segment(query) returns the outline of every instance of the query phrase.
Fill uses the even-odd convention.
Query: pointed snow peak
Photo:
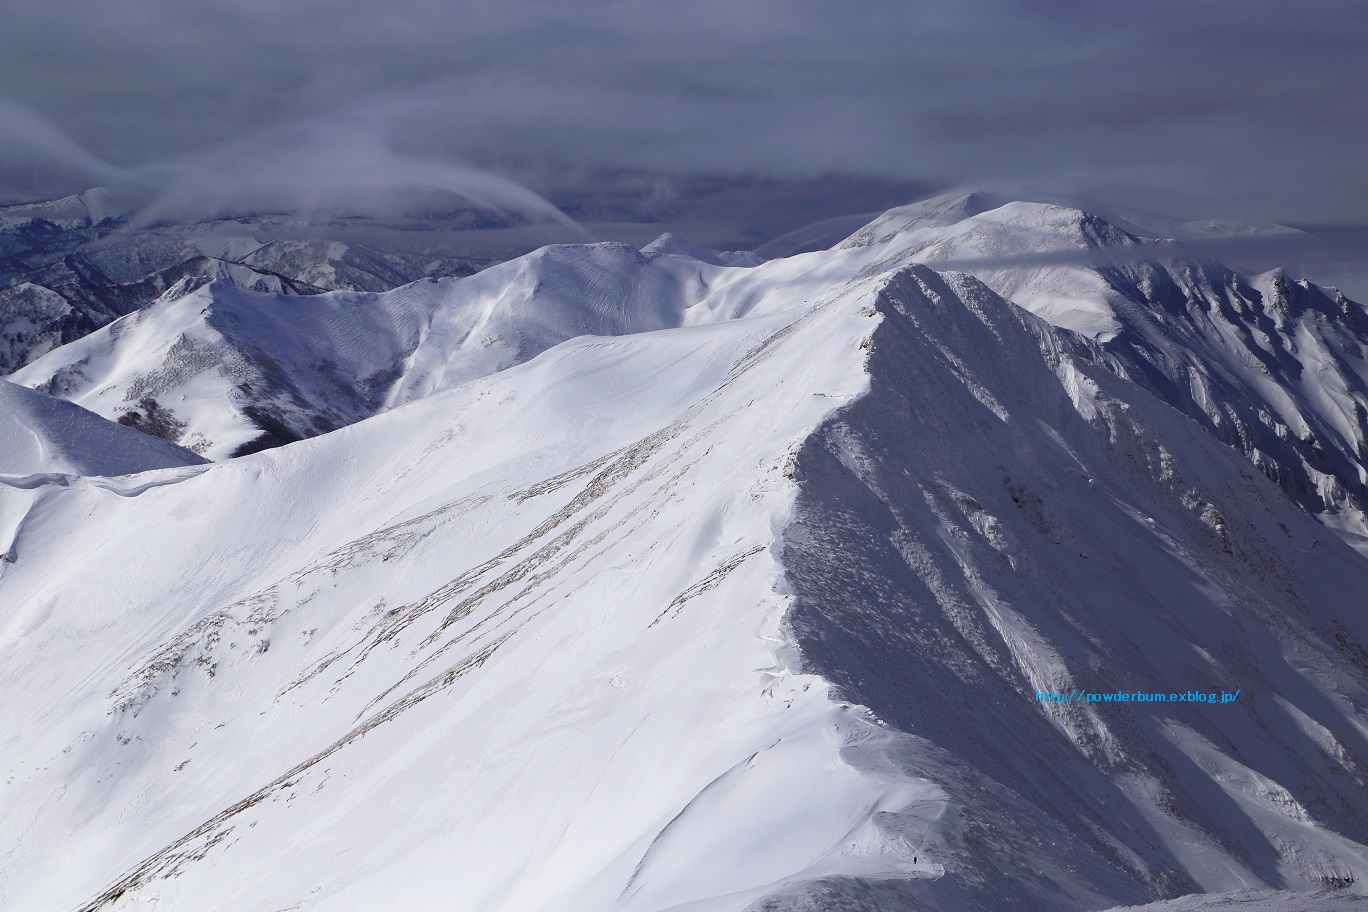
[[[1342,321],[1350,328],[1361,331],[1365,328],[1363,308],[1348,298],[1337,287],[1317,285],[1306,278],[1295,279],[1281,266],[1250,278],[1249,282],[1262,297],[1265,306],[1286,317],[1296,318],[1312,310],[1332,322]]]

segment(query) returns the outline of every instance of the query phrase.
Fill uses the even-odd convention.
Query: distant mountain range
[[[59,200],[0,207],[0,372],[14,370],[40,354],[85,335],[119,317],[147,306],[171,289],[177,292],[214,280],[250,290],[309,295],[332,290],[384,291],[421,278],[468,275],[521,249],[452,256],[441,241],[414,241],[451,231],[508,227],[509,223],[483,212],[457,211],[391,225],[358,219],[321,221],[273,215],[205,221],[187,225],[139,222],[137,199],[128,193],[97,189]]]

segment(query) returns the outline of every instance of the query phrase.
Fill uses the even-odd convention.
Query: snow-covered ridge
[[[1133,220],[1065,206],[971,194],[941,198],[890,211],[834,249],[738,270],[719,268],[717,256],[669,235],[640,253],[620,244],[549,247],[465,279],[417,284],[379,295],[341,294],[314,300],[249,295],[219,284],[178,301],[169,300],[45,357],[12,376],[18,382],[66,397],[113,420],[136,409],[146,390],[184,429],[171,439],[217,459],[328,431],[404,402],[523,361],[548,347],[579,334],[612,335],[732,318],[768,295],[795,295],[918,263],[953,264],[1054,325],[1106,342],[1113,366],[1230,443],[1307,507],[1346,529],[1367,535],[1368,479],[1368,314],[1340,293],[1281,275],[1241,276],[1215,260],[1178,252],[1157,261],[1153,256],[1195,229],[1159,223],[1140,228]]]
[[[560,342],[581,335],[618,335],[681,325],[688,308],[703,296],[714,267],[677,256],[645,256],[625,244],[551,247],[465,279],[420,282],[382,294],[340,293],[304,297],[254,294],[221,281],[180,296],[168,293],[162,301],[47,355],[12,375],[14,381],[65,397],[115,421],[151,401],[176,423],[173,439],[215,459],[332,431],[388,408],[516,364]]]
[[[369,907],[407,882],[407,902],[426,907],[450,890],[424,874],[435,857],[457,860],[467,908],[655,909],[689,897],[732,905],[796,878],[895,871],[934,877],[939,869],[904,857],[903,837],[939,816],[939,790],[879,762],[887,734],[828,698],[822,680],[789,672],[775,651],[783,609],[773,535],[792,497],[783,459],[829,408],[861,392],[860,349],[871,319],[843,307],[787,312],[668,332],[569,342],[525,364],[336,432],[127,498],[96,498],[74,488],[50,499],[3,584],[12,604],[31,605],[47,585],[43,564],[121,528],[124,534],[94,551],[85,573],[64,583],[58,616],[13,615],[5,632],[6,674],[30,702],[23,743],[71,744],[55,767],[37,758],[13,771],[26,784],[4,819],[28,832],[5,876],[6,901],[109,908],[174,891],[180,903],[254,903],[322,886],[317,901]],[[34,830],[81,813],[86,788],[100,789],[104,811],[79,829],[93,840],[120,817],[133,825],[112,854],[88,844],[52,863]],[[47,660],[76,629],[102,628],[103,659],[78,678],[64,678]],[[385,861],[360,878],[336,877],[334,855],[349,833],[364,834]],[[285,849],[272,834],[298,813],[327,817],[330,836]],[[793,793],[817,795],[785,831],[775,831],[771,808]],[[107,572],[152,553],[167,574]],[[49,775],[79,779],[56,809],[47,797]],[[220,865],[251,867],[256,885],[225,886]],[[732,863],[697,867],[724,839],[733,840]],[[406,808],[382,825],[368,794]],[[207,548],[213,551],[214,572],[184,574]],[[219,765],[246,742],[256,758]],[[177,809],[140,798],[173,790]],[[815,345],[837,357],[806,358]]]
[[[169,467],[200,464],[205,461],[189,451],[165,441],[107,421],[75,405],[0,379],[0,477],[50,473],[109,476],[130,474]]]
[[[1368,879],[1367,622],[1345,594],[1364,590],[1368,562],[1321,522],[1349,524],[1353,514],[1295,483],[1311,470],[1351,482],[1363,456],[1352,445],[1362,341],[1349,301],[1275,274],[1250,280],[1212,263],[1066,262],[1099,279],[1117,333],[1088,336],[1051,323],[994,292],[995,273],[938,272],[917,261],[931,236],[1095,238],[1136,236],[1096,215],[1030,203],[984,208],[962,202],[938,209],[929,228],[891,226],[871,241],[740,269],[611,245],[555,247],[456,283],[420,283],[386,295],[287,299],[212,286],[123,322],[67,376],[134,367],[109,389],[180,377],[157,346],[182,338],[225,346],[176,387],[189,403],[232,362],[268,403],[351,395],[387,364],[396,372],[345,427],[245,458],[118,479],[36,484],[0,585],[0,708],[6,800],[0,802],[0,905],[91,910],[405,906],[495,910],[1083,910],[1242,887],[1361,890]],[[1035,690],[1218,686],[1247,694],[1228,708],[1036,704]],[[1277,449],[1257,436],[1260,411],[1336,430]],[[331,351],[336,387],[304,385]]]
[[[933,851],[977,875],[965,885],[973,908],[1057,908],[1095,905],[1085,891],[1100,889],[1114,897],[1234,890],[1249,886],[1338,887],[1363,883],[1368,867],[1362,798],[1368,725],[1357,702],[1368,674],[1365,619],[1344,600],[1368,571],[1362,558],[1316,524],[1238,453],[1113,371],[1107,349],[1034,320],[970,278],[912,267],[889,282],[877,305],[886,318],[871,339],[871,393],[840,409],[796,456],[797,520],[785,533],[784,563],[796,598],[790,617],[805,665],[910,738],[901,755],[905,769],[939,783],[962,812],[961,830]],[[1074,689],[1183,689],[1182,680],[1243,689],[1245,704],[1211,710],[1176,704],[1145,709],[1036,704],[1033,693]],[[941,884],[918,881],[888,890],[910,908],[949,908]],[[860,897],[859,885],[826,886],[831,897]]]

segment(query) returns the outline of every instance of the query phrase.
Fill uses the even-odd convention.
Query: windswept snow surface
[[[107,476],[91,482],[107,490],[129,490],[138,487],[137,479],[112,478],[161,469],[194,467],[206,462],[196,454],[157,438],[111,422],[70,403],[0,379],[0,577],[20,555],[18,542],[41,503],[51,492],[73,483],[85,483],[79,476]],[[0,595],[0,618],[6,617],[11,603]]]
[[[123,475],[176,466],[195,465],[205,461],[191,452],[162,440],[110,422],[80,407],[0,379],[0,477],[56,473],[75,475]]]
[[[4,581],[4,638],[6,778],[3,906],[131,909],[154,898],[176,908],[274,908],[296,902],[319,908],[660,909],[687,902],[734,909],[785,882],[822,875],[939,875],[935,863],[913,864],[905,848],[941,814],[940,790],[881,759],[897,738],[829,697],[823,680],[790,670],[783,656],[776,534],[793,496],[785,461],[823,414],[865,388],[860,347],[873,322],[846,305],[661,333],[570,342],[523,366],[325,436],[120,498],[77,484],[53,494]],[[77,673],[61,660],[95,639],[103,645]],[[79,574],[57,570],[70,553],[86,555]]]
[[[1261,308],[1286,302],[1264,381],[1228,368],[1250,354],[1266,311],[1238,310],[1216,286],[1141,325],[1119,304],[1117,334],[1078,335],[1008,302],[980,279],[918,264],[916,227],[863,242],[738,270],[608,245],[552,248],[460,282],[401,289],[445,304],[348,311],[345,295],[311,299],[344,378],[400,364],[373,416],[319,437],[213,465],[43,485],[0,570],[0,907],[24,909],[633,910],[1083,910],[1246,888],[1362,890],[1368,879],[1368,619],[1361,610],[1368,560],[1354,549],[1349,510],[1296,486],[1312,457],[1346,492],[1365,454],[1348,445],[1360,422],[1258,459],[1221,439],[1215,415],[1300,414],[1313,430],[1355,410],[1363,334],[1315,288],[1262,278]],[[1240,691],[1231,705],[1038,703],[1035,692],[1191,691]],[[278,300],[232,291],[240,342],[264,347]],[[143,343],[228,329],[179,300],[145,318],[169,321]],[[93,385],[142,348],[117,346],[139,327],[135,321],[79,366]],[[1169,357],[1193,340],[1207,346],[1180,363],[1227,384],[1204,400]],[[937,214],[939,232],[970,219],[953,204]],[[1325,352],[1315,385],[1292,362]],[[308,358],[270,353],[286,378]],[[1037,213],[1051,225],[1082,216]]]

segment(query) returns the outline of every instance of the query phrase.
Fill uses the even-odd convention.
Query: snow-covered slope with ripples
[[[75,475],[122,475],[176,466],[197,464],[204,461],[192,453],[165,441],[113,423],[72,404],[0,379],[0,475],[28,475],[44,473],[59,473]]]
[[[111,908],[157,896],[181,908],[309,903],[362,909],[384,901],[422,908],[453,901],[467,908],[658,908],[681,900],[759,897],[774,883],[824,874],[896,871],[932,877],[937,869],[905,859],[890,822],[935,817],[938,791],[878,761],[887,733],[828,698],[823,681],[788,670],[777,653],[783,607],[773,533],[791,497],[782,459],[831,405],[861,391],[859,344],[870,321],[845,307],[629,337],[568,342],[525,365],[327,435],[120,498],[76,483],[48,500],[0,585],[11,612],[4,628],[5,686],[25,708],[5,720],[13,758],[3,828],[25,838],[6,845],[5,904]],[[73,677],[50,658],[98,632],[104,656]],[[89,554],[81,574],[57,580],[50,567],[70,550]],[[822,797],[780,812],[790,825],[776,830],[774,811],[797,792]],[[795,369],[794,354],[817,345],[833,354]],[[78,840],[53,856],[48,834],[76,831]],[[731,863],[699,861],[725,847]],[[859,742],[870,759],[841,756]]]

